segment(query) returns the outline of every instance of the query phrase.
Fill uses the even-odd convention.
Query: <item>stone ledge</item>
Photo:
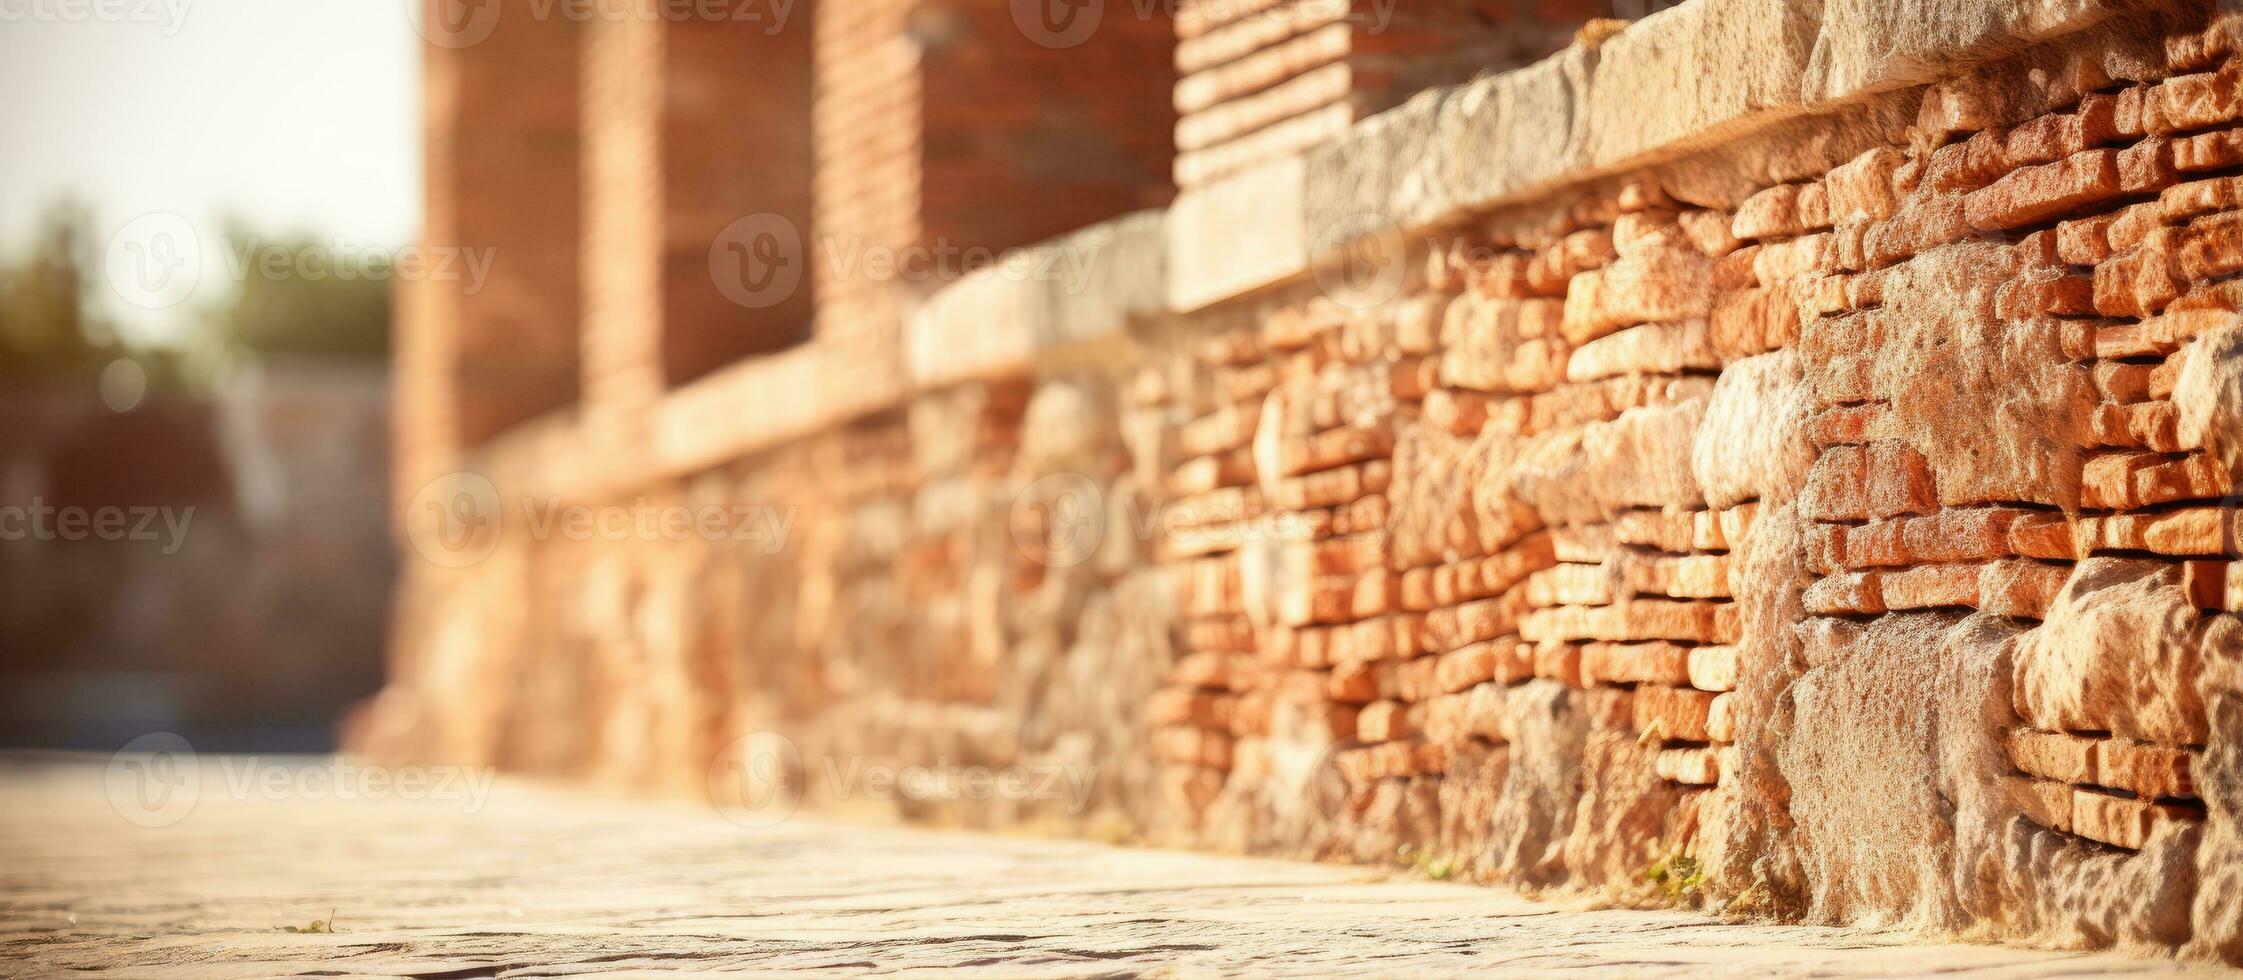
[[[1421,94],[1402,106],[1364,121],[1348,139],[1310,151],[1304,163],[1304,227],[1321,230],[1374,213],[1405,229],[1431,228],[1559,188],[1663,162],[1803,116],[1832,113],[1878,93],[1920,84],[2049,39],[2082,30],[2127,11],[2171,6],[2162,0],[1694,0],[1632,24],[1594,49],[1576,46],[1523,69]],[[1284,233],[1281,219],[1264,217],[1263,237]],[[1174,278],[1185,282],[1195,273],[1180,264]]]
[[[1172,312],[1191,312],[1298,276],[1308,269],[1308,241],[1303,195],[1307,187],[1305,160],[1289,156],[1181,194],[1168,210],[1165,232],[1168,266],[1168,302]]]
[[[888,359],[864,358],[839,341],[817,341],[732,365],[670,392],[646,414],[587,414],[573,409],[552,413],[515,428],[463,454],[456,468],[486,476],[508,496],[598,500],[664,479],[708,469],[903,403],[913,391]]]
[[[1422,93],[1400,107],[1362,121],[1347,138],[1182,195],[1170,210],[1170,306],[1187,313],[1305,274],[1328,247],[1343,244],[1329,231],[1366,227],[1365,214],[1407,231],[1433,228],[1562,187],[1663,162],[1802,117],[1834,113],[1873,95],[1926,82],[2132,11],[2172,6],[2168,0],[1695,0],[1636,22],[1595,48],[1576,45],[1526,68]]]
[[[1168,300],[1162,212],[1135,212],[1017,252],[997,267],[934,293],[912,314],[904,332],[906,368],[915,387],[928,388],[1029,372],[1049,352],[1126,334],[1131,319],[1163,313]]]
[[[890,358],[871,356],[841,341],[817,342],[728,367],[669,395],[656,411],[652,434],[656,469],[667,476],[709,468],[901,403],[915,390]]]

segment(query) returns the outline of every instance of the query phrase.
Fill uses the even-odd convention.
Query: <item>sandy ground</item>
[[[0,975],[43,976],[106,968],[137,976],[379,975],[442,978],[682,971],[921,971],[956,967],[999,975],[1454,973],[1743,976],[1960,974],[2007,977],[2179,972],[2174,963],[2118,956],[1915,943],[1893,932],[1731,924],[1684,913],[1572,909],[1503,892],[1366,870],[1061,841],[836,824],[800,813],[774,827],[746,828],[705,807],[603,798],[513,779],[423,787],[417,800],[334,800],[339,791],[372,796],[374,783],[327,760],[200,759],[198,784],[170,771],[152,785],[97,758],[0,756]],[[331,916],[334,932],[299,931]]]

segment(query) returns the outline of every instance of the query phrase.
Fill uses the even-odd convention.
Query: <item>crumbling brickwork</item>
[[[826,805],[859,802],[818,770],[835,759],[1092,772],[1086,797],[909,799],[903,813],[990,826],[1055,820],[1078,831],[1313,858],[1412,863],[1429,874],[1813,922],[1904,921],[1944,932],[2068,946],[2126,945],[2243,961],[2243,568],[2235,503],[2242,464],[2243,72],[2234,17],[2198,2],[2083,11],[1959,4],[1867,8],[1697,0],[1532,68],[1413,101],[1330,146],[1045,246],[1034,257],[1086,259],[1087,279],[993,278],[947,284],[914,309],[902,335],[908,389],[885,401],[836,403],[807,431],[749,421],[731,457],[607,483],[586,504],[709,503],[789,514],[784,542],[555,541],[513,532],[479,563],[409,572],[392,687],[354,724],[358,746],[701,794],[726,747],[750,732],[779,732],[798,756],[793,788]],[[490,455],[551,473],[587,451],[560,440]],[[1674,61],[1670,50],[1731,51],[1754,66]],[[824,391],[836,376],[801,367],[794,391]],[[1675,84],[1734,69],[1736,86]]]

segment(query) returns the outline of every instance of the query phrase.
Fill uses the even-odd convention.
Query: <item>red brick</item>
[[[2099,149],[2076,154],[2060,161],[2013,171],[1965,197],[1965,215],[1970,227],[1983,231],[2000,231],[2041,223],[2122,194],[2118,151]]]

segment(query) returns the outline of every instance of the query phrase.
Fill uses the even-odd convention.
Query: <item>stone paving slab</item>
[[[842,824],[800,815],[774,828],[744,829],[703,806],[607,798],[501,776],[486,797],[381,802],[313,800],[324,760],[260,760],[291,776],[278,794],[245,779],[242,760],[205,759],[193,808],[165,827],[136,827],[111,800],[106,759],[0,756],[0,975],[58,976],[105,969],[136,976],[249,977],[292,975],[448,978],[733,971],[916,972],[944,969],[999,975],[1414,975],[1493,971],[1505,975],[1881,976],[1943,972],[1986,977],[2217,973],[2213,968],[2114,955],[1912,943],[1902,932],[1733,924],[1681,912],[1570,909],[1496,889],[1425,881],[1374,870],[1048,840]],[[331,915],[334,933],[289,932]]]

